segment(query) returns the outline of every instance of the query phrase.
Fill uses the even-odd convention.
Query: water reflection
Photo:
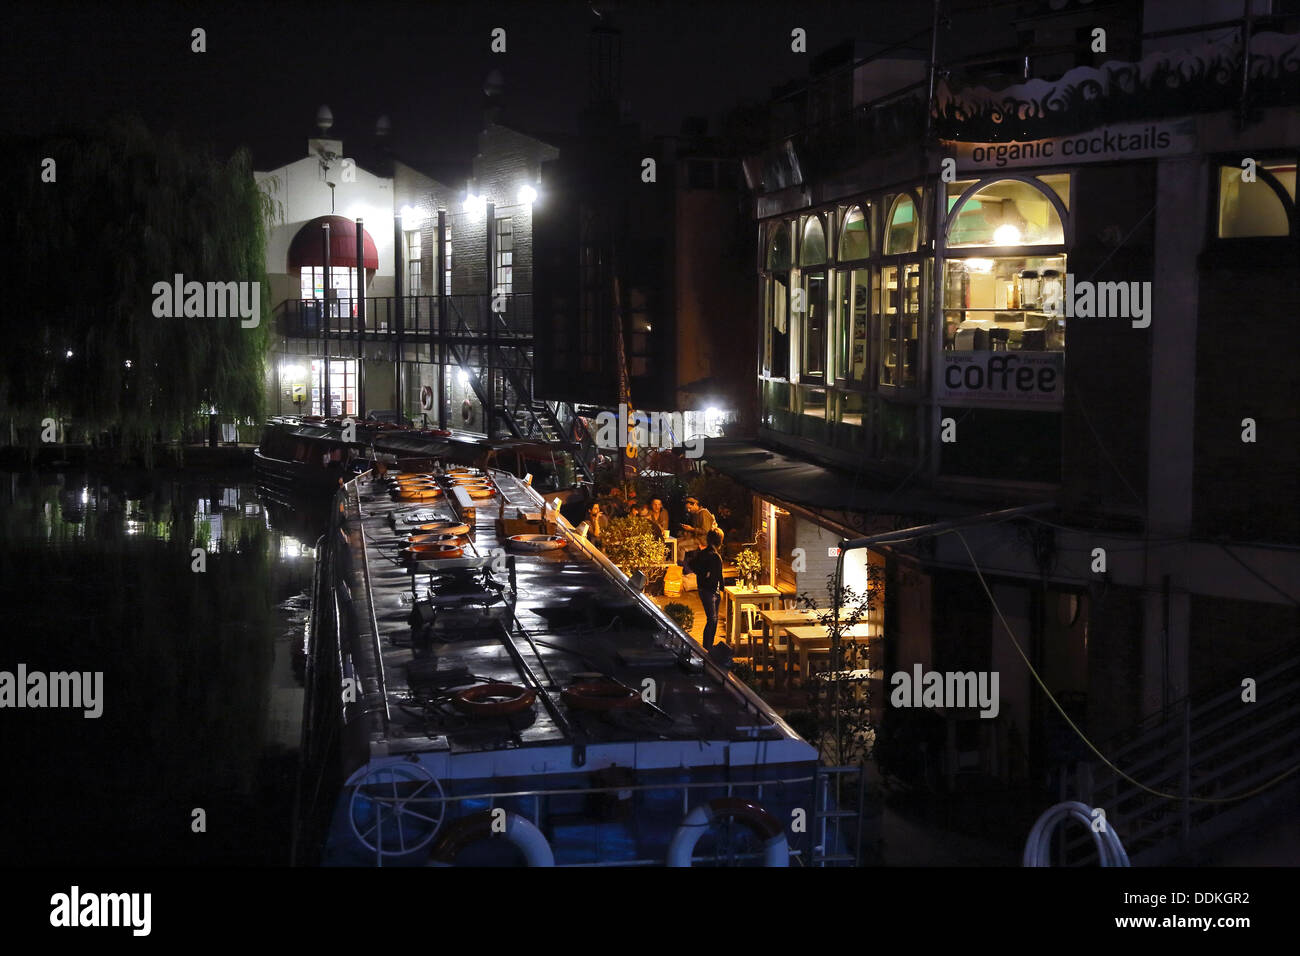
[[[38,475],[0,475],[0,597],[7,626],[0,642],[0,671],[103,671],[104,714],[96,720],[70,710],[0,708],[0,754],[7,771],[0,839],[6,863],[284,863],[302,689],[295,677],[320,518],[261,501],[254,485],[182,477],[105,478],[94,474]],[[205,810],[207,831],[194,833],[195,809]]]

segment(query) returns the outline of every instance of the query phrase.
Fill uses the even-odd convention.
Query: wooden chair
[[[756,672],[759,666],[755,652],[757,644],[757,637],[761,635],[761,621],[757,616],[757,607],[749,604],[743,604],[737,609],[733,609],[733,613],[739,613],[737,630],[736,645],[732,648],[734,656],[738,657],[741,645],[746,646],[747,654]]]

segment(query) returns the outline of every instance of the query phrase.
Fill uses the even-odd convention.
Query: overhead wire
[[[1127,774],[1113,763],[1074,722],[1046,685],[1019,643],[989,587],[970,547],[960,530],[949,529],[938,534],[952,533],[956,535],[967,552],[976,575],[1012,644],[1037,684],[1069,727],[1089,749],[1108,767],[1123,779],[1144,791],[1160,798],[1204,804],[1226,804],[1238,802],[1268,790],[1300,770],[1299,763],[1257,787],[1240,794],[1229,797],[1215,798],[1173,794],[1150,787]]]

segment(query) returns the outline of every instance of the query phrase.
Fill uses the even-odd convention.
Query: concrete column
[[[1207,175],[1201,155],[1158,161],[1155,221],[1155,252],[1150,335],[1151,349],[1147,506],[1148,530],[1155,537],[1188,535],[1192,524],[1192,472],[1193,468],[1198,291],[1197,258],[1205,242]],[[1150,713],[1186,695],[1188,686],[1189,606],[1185,579],[1179,570],[1187,549],[1184,544],[1150,549],[1145,560],[1145,639],[1143,643],[1143,713]]]

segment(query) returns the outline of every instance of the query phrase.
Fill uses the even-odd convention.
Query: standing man
[[[692,496],[687,498],[685,502],[688,514],[692,520],[681,525],[683,532],[682,537],[684,546],[688,548],[693,547],[706,548],[708,533],[716,529],[716,523],[712,514],[700,505],[698,499]]]
[[[702,641],[706,653],[712,653],[717,628],[720,593],[723,583],[723,565],[718,549],[721,544],[721,536],[715,528],[707,533],[705,547],[689,555],[689,568],[696,576],[699,597],[706,617],[706,624],[703,630]]]

